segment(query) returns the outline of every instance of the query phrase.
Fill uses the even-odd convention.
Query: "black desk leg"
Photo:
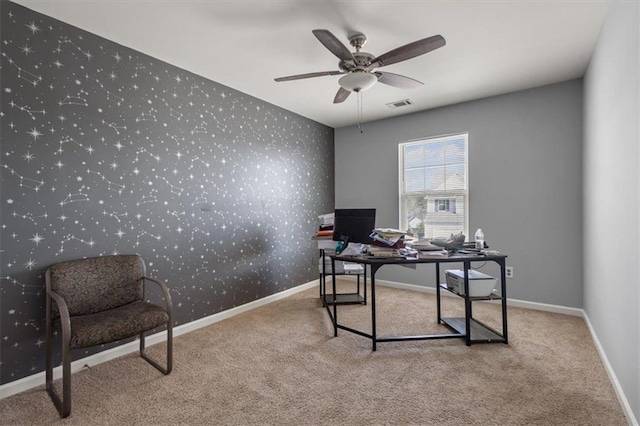
[[[335,259],[331,258],[332,272],[332,288],[333,292],[332,296],[333,304],[333,317],[334,333],[334,337],[338,336],[338,332],[337,323],[338,325],[337,315],[336,286],[335,263]]]
[[[371,264],[371,304],[372,326],[372,350],[375,351],[377,350],[377,335],[376,328],[377,330],[376,319],[376,309],[375,286],[375,274],[380,265],[375,265]]]
[[[504,343],[508,344],[507,314],[507,308],[506,285],[506,262],[504,258],[498,262],[500,266],[501,272],[501,285],[502,311],[503,333]]]
[[[465,321],[466,335],[465,342],[467,346],[471,346],[471,326],[472,310],[472,306],[469,294],[469,277],[470,261],[463,261],[464,269],[464,282],[465,298],[464,296],[465,304]]]
[[[320,249],[320,258],[322,262],[322,271],[320,275],[320,297],[322,301],[323,306],[326,306],[325,293],[326,295],[326,277],[325,258],[324,249]]]
[[[367,265],[365,264],[363,264],[363,270],[364,288],[364,305],[367,305]]]
[[[437,323],[440,324],[442,323],[441,310],[441,301],[440,299],[441,295],[439,282],[440,284],[440,270],[439,263],[435,263],[436,273],[436,291],[437,313]]]

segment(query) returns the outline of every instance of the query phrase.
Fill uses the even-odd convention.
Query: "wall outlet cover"
[[[510,266],[507,266],[506,269],[506,277],[509,278],[514,278],[514,268]]]

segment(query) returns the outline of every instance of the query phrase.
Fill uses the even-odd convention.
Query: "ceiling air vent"
[[[414,104],[412,103],[414,102],[409,99],[405,99],[403,100],[397,101],[385,104],[390,108],[393,109],[410,105]]]

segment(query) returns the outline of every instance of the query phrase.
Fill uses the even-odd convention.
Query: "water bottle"
[[[478,228],[478,229],[475,234],[475,248],[478,250],[484,250],[485,237],[483,232],[481,228]]]

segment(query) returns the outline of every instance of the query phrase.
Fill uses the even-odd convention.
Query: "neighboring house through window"
[[[430,239],[444,237],[461,232],[468,236],[468,133],[412,141],[399,144],[400,220],[400,228],[419,238]]]
[[[435,204],[435,211],[438,212],[448,212],[455,213],[455,199],[436,199]]]

